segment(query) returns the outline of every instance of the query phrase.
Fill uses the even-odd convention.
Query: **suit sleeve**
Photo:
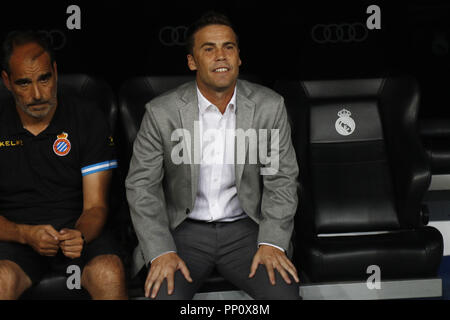
[[[297,179],[299,170],[295,153],[291,139],[291,133],[283,97],[280,100],[274,122],[273,129],[278,130],[278,135],[279,139],[278,148],[273,149],[271,153],[271,159],[278,159],[278,165],[275,160],[266,166],[267,173],[263,177],[263,189],[261,207],[261,211],[262,219],[259,225],[259,230],[258,243],[269,243],[281,247],[287,251],[289,247],[294,225],[294,218],[298,203],[298,196],[297,192],[298,184]],[[271,133],[271,139],[273,144],[274,135]],[[267,169],[268,165],[271,169]]]
[[[154,258],[164,252],[177,250],[169,228],[169,221],[166,211],[166,206],[162,183],[164,175],[163,164],[163,146],[161,137],[150,104],[147,104],[145,113],[133,147],[133,153],[128,174],[126,181],[126,192],[133,224],[146,265],[148,266]]]

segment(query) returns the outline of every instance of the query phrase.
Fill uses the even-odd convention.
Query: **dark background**
[[[8,32],[15,29],[32,29],[48,31],[54,43],[59,73],[83,73],[104,78],[116,91],[128,77],[140,75],[170,75],[189,74],[186,62],[184,47],[180,45],[165,45],[161,42],[170,40],[169,34],[160,32],[165,27],[187,26],[204,12],[213,9],[227,14],[236,26],[240,39],[241,58],[243,62],[240,72],[255,75],[270,82],[281,78],[299,79],[380,76],[410,73],[418,78],[422,92],[421,117],[450,115],[450,1],[281,1],[277,0],[269,2],[257,1],[141,1],[136,0],[58,1],[42,0],[38,1],[6,1],[1,4],[0,35],[3,39]],[[369,16],[366,12],[367,6],[377,4],[381,10],[381,30],[369,30],[367,38],[363,41],[344,42],[320,44],[314,41],[311,35],[312,28],[318,24],[365,23]],[[81,10],[81,30],[67,30],[66,21],[70,15],[66,13],[67,6],[77,4]]]

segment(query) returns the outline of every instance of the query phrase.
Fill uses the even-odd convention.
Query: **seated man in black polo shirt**
[[[57,68],[48,44],[33,32],[14,32],[7,37],[3,45],[3,82],[14,98],[10,105],[0,105],[0,299],[16,299],[28,288],[39,281],[48,270],[53,269],[66,276],[67,266],[76,265],[81,269],[81,284],[94,299],[127,299],[124,269],[112,237],[103,230],[108,215],[107,200],[108,188],[111,177],[111,169],[117,166],[107,123],[101,112],[87,102],[77,101],[75,97],[57,96]]]

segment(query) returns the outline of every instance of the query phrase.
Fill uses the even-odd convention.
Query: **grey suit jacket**
[[[196,84],[193,80],[152,100],[146,106],[146,111],[134,144],[133,154],[126,182],[126,189],[132,220],[139,243],[134,253],[133,274],[137,273],[144,264],[149,265],[152,259],[167,251],[177,251],[171,233],[186,217],[193,208],[197,192],[199,173],[199,166],[194,156],[198,148],[199,138],[195,139],[194,124],[199,118]],[[279,129],[279,168],[277,174],[261,175],[260,171],[264,164],[248,161],[248,152],[257,152],[255,145],[246,141],[245,146],[246,160],[244,165],[241,160],[234,165],[238,199],[244,212],[259,225],[258,243],[270,243],[288,250],[293,229],[293,220],[297,206],[297,184],[298,168],[283,98],[268,88],[242,80],[238,80],[236,91],[236,128],[245,130],[252,129]],[[182,156],[188,156],[192,161],[175,165],[172,159],[173,148],[183,142],[186,149],[181,151]],[[173,132],[180,128],[185,135],[173,142]]]

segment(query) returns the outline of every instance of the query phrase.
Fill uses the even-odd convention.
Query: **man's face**
[[[239,56],[239,50],[237,44],[236,35],[230,27],[223,25],[210,25],[200,29],[195,33],[194,40],[193,55],[188,54],[188,65],[191,71],[197,70],[197,82],[200,87],[206,87],[211,90],[221,92],[234,87],[239,73],[239,67],[241,63]]]
[[[49,56],[38,44],[31,43],[15,47],[9,61],[10,71],[9,77],[5,71],[2,72],[2,77],[5,85],[13,95],[19,112],[22,111],[25,115],[38,120],[44,118],[56,107],[57,101],[57,76],[56,63],[52,64]]]

